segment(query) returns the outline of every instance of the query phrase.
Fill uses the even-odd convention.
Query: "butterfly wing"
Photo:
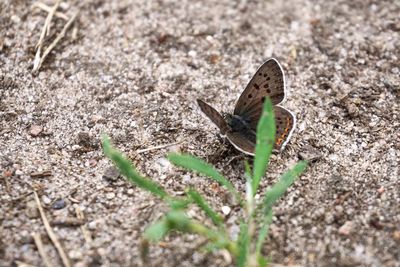
[[[218,127],[223,135],[225,135],[225,134],[230,128],[229,126],[220,113],[211,106],[203,101],[199,99],[197,99],[197,102],[202,112]]]
[[[277,60],[272,58],[263,63],[262,65],[257,71],[248,84],[243,92],[239,98],[234,111],[234,115],[245,116],[247,113],[252,111],[252,107],[257,103],[262,102],[262,99],[267,96],[269,97],[274,105],[281,103],[285,97],[285,83],[283,70]]]
[[[249,155],[254,156],[255,144],[255,140],[251,140],[249,137],[244,134],[239,132],[236,132],[228,131],[226,135],[231,144],[237,149],[242,152]]]
[[[251,129],[246,132],[234,132],[233,130],[228,132],[227,135],[228,140],[238,149],[246,154],[253,155],[256,141],[256,137],[255,133],[257,129],[257,125],[263,108],[263,104],[261,101],[252,107],[252,112],[249,118],[250,123],[249,125]],[[295,128],[296,124],[296,119],[294,115],[288,110],[280,106],[274,106],[274,110],[276,126],[276,135],[274,149],[282,151],[290,139],[291,135]]]
[[[295,128],[296,124],[296,119],[294,115],[288,110],[284,108],[279,106],[275,106],[274,108],[276,127],[276,135],[275,144],[274,148],[278,150],[282,151],[290,139],[291,136]]]

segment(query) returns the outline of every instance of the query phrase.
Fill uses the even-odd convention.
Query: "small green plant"
[[[302,161],[296,164],[293,168],[282,175],[278,182],[266,191],[262,200],[257,202],[255,198],[260,182],[266,171],[275,139],[275,122],[271,100],[266,100],[264,105],[263,112],[257,127],[257,141],[253,168],[245,161],[246,193],[244,197],[235,188],[231,183],[212,166],[200,159],[186,154],[171,153],[166,157],[175,165],[198,173],[207,176],[226,188],[234,197],[243,210],[239,223],[240,227],[240,232],[236,240],[232,240],[228,234],[228,228],[220,214],[211,207],[198,191],[192,188],[188,189],[184,197],[175,197],[170,195],[159,185],[150,179],[143,176],[136,170],[129,160],[124,157],[120,152],[112,147],[108,138],[103,136],[103,145],[104,153],[112,160],[123,176],[139,187],[150,192],[163,200],[169,205],[170,209],[163,217],[145,230],[144,237],[145,243],[158,241],[162,239],[171,231],[178,231],[184,233],[197,234],[206,238],[208,242],[206,248],[210,250],[225,249],[230,253],[236,265],[249,267],[266,266],[269,262],[261,253],[273,216],[272,207],[294,181],[306,169],[306,162]],[[197,205],[212,222],[213,227],[188,217],[185,211],[193,204]]]

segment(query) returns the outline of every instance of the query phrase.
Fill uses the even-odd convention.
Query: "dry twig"
[[[75,20],[78,14],[78,12],[76,12],[69,20],[65,25],[61,32],[59,33],[55,39],[44,52],[42,56],[40,58],[40,52],[42,45],[41,43],[39,47],[35,57],[33,71],[34,73],[38,71],[40,68],[42,64],[47,57],[50,52],[54,49],[61,39],[65,36],[66,32],[70,27]],[[43,26],[46,27],[46,26],[47,25]]]
[[[72,267],[72,266],[69,259],[67,255],[63,249],[60,242],[58,240],[49,223],[46,217],[42,206],[41,205],[38,195],[36,191],[33,191],[35,198],[36,203],[37,203],[40,214],[47,233],[50,239],[56,248],[59,254],[64,265],[64,266],[68,267]]]
[[[44,262],[45,266],[50,267],[52,267],[53,266],[50,261],[45,252],[44,249],[43,245],[42,240],[39,233],[33,233],[32,236],[37,247],[39,253],[42,258],[43,262]]]
[[[85,223],[80,226],[85,240],[88,243],[92,242],[92,238],[89,231],[88,230]],[[77,205],[75,209],[77,218],[84,221],[84,215],[82,211],[79,207]]]
[[[33,5],[33,7],[36,7],[45,11],[49,13],[53,11],[52,10],[53,8],[43,3],[39,2],[35,2]],[[58,12],[54,12],[54,16],[55,16],[62,19],[66,21],[68,20],[68,15],[67,17],[64,13]]]
[[[52,19],[61,1],[62,0],[57,0],[57,1],[53,7],[51,9],[46,18],[44,26],[43,26],[41,34],[37,46],[36,44],[36,48],[42,48],[45,36],[49,35],[50,29],[51,28],[50,25]]]
[[[61,1],[59,0],[58,0],[54,6],[51,9],[46,18],[44,26],[43,26],[41,34],[38,42],[36,46],[37,49],[34,61],[34,65],[33,70],[34,72],[38,70],[39,69],[39,65],[41,61],[41,53],[45,37],[46,36],[49,34],[50,27],[50,23],[54,14],[56,11]]]
[[[78,12],[76,12],[66,24],[63,29],[58,35],[56,38],[44,52],[42,56],[39,61],[38,60],[36,67],[34,64],[34,68],[33,71],[36,72],[39,70],[42,64],[47,57],[50,52],[51,52],[61,39],[65,36],[66,32],[68,29],[72,24],[76,18],[78,14]],[[36,60],[35,58],[35,62],[36,64]]]
[[[34,267],[36,266],[20,261],[15,261],[15,263],[17,266],[18,267]]]

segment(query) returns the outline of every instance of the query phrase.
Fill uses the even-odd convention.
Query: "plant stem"
[[[195,233],[204,236],[212,241],[216,243],[222,244],[222,246],[228,250],[231,254],[236,256],[237,255],[239,250],[236,243],[231,241],[227,237],[225,233],[221,233],[220,231],[215,231],[211,230],[207,227],[201,224],[191,222],[188,226],[189,233],[190,232]]]

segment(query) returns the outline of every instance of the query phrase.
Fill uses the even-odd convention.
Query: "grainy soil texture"
[[[159,200],[111,171],[111,163],[101,151],[101,134],[108,134],[114,144],[128,156],[142,173],[158,182],[174,195],[180,195],[192,185],[219,211],[225,205],[232,209],[224,218],[233,236],[237,231],[238,209],[232,205],[224,189],[205,177],[172,166],[165,157],[170,150],[191,153],[216,166],[241,192],[245,193],[244,160],[251,160],[218,135],[218,129],[197,109],[196,98],[203,99],[220,111],[231,112],[241,92],[258,67],[267,59],[273,57],[279,60],[285,72],[288,93],[284,106],[297,114],[297,127],[285,151],[274,154],[260,189],[260,195],[286,170],[301,158],[311,159],[309,166],[274,209],[274,217],[264,250],[274,264],[289,266],[400,266],[400,182],[399,178],[400,134],[399,128],[400,46],[400,0],[353,0],[320,1],[316,0],[261,1],[251,0],[166,1],[130,0],[113,1],[95,0],[61,2],[50,22],[50,28],[41,45],[42,55],[78,11],[76,18],[35,72],[37,47],[49,12],[57,1],[0,0],[0,266],[24,265],[45,266],[32,234],[36,233],[42,239],[44,251],[54,266],[62,266],[60,255],[49,238],[37,208],[33,191],[37,192],[45,214],[73,266],[144,266],[140,254],[141,237],[146,226],[161,217],[168,207]],[[201,241],[198,236],[173,233],[159,243],[150,245],[148,266],[229,266],[233,264],[224,252],[207,253],[196,249]],[[201,221],[208,221],[200,210],[193,207],[189,215]],[[172,145],[157,149],[141,150],[168,144]]]

